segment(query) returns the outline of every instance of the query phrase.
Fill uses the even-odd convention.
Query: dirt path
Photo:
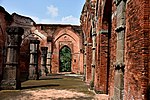
[[[23,96],[21,95],[16,98],[19,100],[94,100],[90,95],[82,93],[83,92],[78,92],[67,90],[62,90],[50,89],[47,89],[43,90],[34,90],[24,91],[24,94],[27,94]]]
[[[4,90],[0,91],[0,100],[95,100],[94,98],[95,94],[93,92],[89,91],[87,86],[86,85],[81,79],[81,78],[77,76],[59,75],[49,75],[51,76],[43,77],[39,80],[29,80],[22,83],[22,89],[20,90]]]
[[[108,100],[108,96],[107,95],[99,94],[94,94],[94,92],[90,91],[89,90],[87,86],[83,80],[82,82],[82,76],[78,75],[66,74],[68,75],[61,74],[57,74],[59,75],[51,75],[44,77],[42,77],[38,80],[30,80],[23,82],[22,81],[22,86],[21,90],[1,90],[0,93],[0,100]]]

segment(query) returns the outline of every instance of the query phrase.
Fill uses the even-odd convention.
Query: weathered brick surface
[[[97,62],[95,76],[95,90],[100,93],[105,93],[107,92],[106,87],[107,89],[107,68],[108,54],[107,55],[108,51],[108,34],[106,33],[102,34],[101,33],[99,38],[98,36],[100,44],[100,45],[96,47],[100,49],[99,53],[98,53],[97,57],[99,60]]]
[[[83,60],[82,47],[83,44],[81,38],[82,37],[81,30],[79,26],[65,25],[54,25],[38,24],[40,25],[36,25],[36,26],[39,31],[40,32],[46,36],[51,36],[52,38],[52,45],[51,49],[52,47],[51,53],[52,51],[52,73],[57,73],[61,72],[59,70],[59,52],[62,47],[67,46],[71,49],[72,56],[71,67],[71,72],[76,73],[83,73]],[[48,46],[48,43],[43,44],[46,46]],[[81,65],[82,67],[80,67]]]
[[[92,31],[91,26],[92,28],[91,21],[91,12],[90,3],[87,2],[84,6],[83,12],[82,10],[83,15],[81,15],[81,22],[82,20],[81,25],[81,27],[84,35],[84,39],[87,43],[86,48],[86,52],[85,50],[86,54],[86,56],[85,60],[86,58],[85,64],[86,68],[85,79],[86,83],[90,85],[91,84],[92,76],[92,70],[91,66],[92,62]]]
[[[87,49],[87,56],[86,60],[87,58],[86,65],[86,80],[87,84],[90,84],[92,77],[91,67],[92,59],[92,46],[88,46]]]
[[[150,31],[150,21],[149,17],[150,13],[150,1],[148,0],[127,0],[126,3],[126,9],[122,11],[124,5],[120,4],[120,5],[117,4],[122,3],[123,3],[122,0],[105,0],[107,1],[100,0],[96,0],[98,4],[96,4],[97,6],[95,15],[98,20],[97,21],[96,27],[97,35],[96,62],[95,79],[94,83],[96,92],[97,91],[104,91],[108,89],[109,99],[113,99],[115,94],[114,91],[115,91],[114,86],[119,83],[115,80],[115,71],[116,73],[115,67],[118,61],[126,62],[125,63],[124,79],[122,80],[124,84],[124,96],[124,100],[133,100],[131,99],[140,100],[148,100],[150,97],[149,89],[150,79],[149,81],[150,73],[149,61],[150,44],[149,40],[150,36],[149,37]],[[90,34],[90,30],[86,30],[91,26],[88,24],[91,20],[89,19],[87,15],[91,11],[87,8],[90,8],[90,4],[89,6],[90,1],[86,1],[86,2],[83,9],[81,17],[81,23],[83,31],[84,33],[85,31],[87,38]],[[122,29],[116,30],[116,28],[121,26],[121,28],[124,28],[122,25],[123,25],[125,24],[125,41],[124,40],[116,42],[118,37],[119,39],[120,34],[119,32],[123,30]],[[102,34],[99,34],[100,30],[105,30],[111,28],[110,42],[106,35]],[[110,13],[108,12],[110,12],[109,7],[111,10],[111,24],[107,19]],[[109,68],[109,77],[106,77],[107,72],[106,71],[107,68]],[[106,60],[107,53],[105,52],[108,52],[110,58]],[[112,24],[111,25],[111,27],[110,27],[104,24],[108,21],[108,25]],[[121,41],[123,45],[125,43],[125,47],[121,46]],[[112,2],[112,6],[108,3],[108,2]],[[106,43],[107,39],[110,43],[111,44]],[[105,49],[108,45],[110,49]],[[89,77],[90,74],[86,74],[88,75],[85,77]],[[125,15],[125,18],[120,18]],[[121,52],[117,51],[119,50],[123,50]],[[86,58],[90,57],[88,54]],[[108,83],[108,87],[106,87],[107,82]],[[86,63],[89,65],[90,62]],[[117,5],[118,7],[120,9],[117,9]],[[117,44],[118,42],[118,46],[117,48]],[[89,73],[88,69],[87,73]],[[120,58],[121,57],[121,59],[117,59]],[[124,22],[125,19],[125,23]]]
[[[149,0],[147,1],[148,0],[139,1],[141,0],[133,1],[135,0],[131,0],[127,3],[126,20],[126,27],[127,25],[126,32],[126,64],[125,82],[125,98],[128,99],[133,99],[131,98],[138,99],[146,99],[146,92],[148,85],[148,75],[149,57],[149,28],[150,28],[149,24],[150,20],[146,18],[148,16],[149,12]]]
[[[72,72],[77,73],[83,73],[83,62],[82,45],[83,45],[81,37],[82,37],[80,26],[64,25],[47,25],[43,24],[35,25],[35,23],[31,18],[16,14],[16,13],[11,14],[13,15],[9,15],[2,7],[0,10],[0,20],[1,24],[0,37],[1,41],[0,42],[0,50],[3,51],[0,54],[0,77],[1,79],[2,69],[2,64],[4,64],[4,56],[2,53],[4,53],[3,49],[5,46],[7,38],[6,29],[6,27],[10,25],[10,24],[13,26],[23,27],[24,31],[24,33],[22,37],[23,38],[22,41],[20,49],[20,58],[19,60],[21,76],[21,81],[23,81],[28,78],[29,70],[30,55],[29,52],[29,44],[31,39],[36,39],[40,40],[40,46],[39,48],[43,46],[47,46],[49,51],[48,52],[52,53],[52,70],[51,68],[52,73],[60,72],[59,71],[59,51],[62,47],[66,45],[71,49],[72,57]],[[41,69],[41,49],[38,53],[38,63],[39,73]],[[52,42],[51,48],[49,45],[48,41]],[[51,37],[51,40],[48,40],[47,42],[47,37]]]
[[[20,75],[22,81],[27,79],[28,78],[29,64],[30,60],[29,62],[30,58],[29,51],[29,46],[30,40],[32,36],[30,35],[31,33],[31,27],[33,27],[34,23],[34,22],[31,18],[27,17],[14,13],[12,14],[13,22],[11,23],[12,27],[13,25],[16,26],[22,27],[24,30],[24,32],[21,45],[20,46],[20,58],[19,56],[20,60],[19,58],[20,67],[20,71],[21,75],[20,73],[21,77]]]
[[[86,65],[86,72],[87,70],[86,75],[86,80],[87,84],[91,84],[90,81],[91,83],[92,75],[92,70],[91,66],[92,62],[92,41],[90,35],[86,34],[88,35],[87,39],[88,43],[87,49],[86,53],[87,51],[87,55],[86,58],[87,56],[86,60],[87,58]]]
[[[23,36],[23,41],[21,45],[20,54],[20,61],[19,59],[20,65],[21,73],[20,75],[24,76],[27,76],[27,74],[25,75],[24,72],[29,72],[28,71],[29,61],[29,46],[28,37],[26,37],[30,34],[30,30],[32,26],[31,23],[31,22],[34,23],[32,19],[27,17],[22,16],[14,13],[14,14],[11,15],[4,10],[4,8],[0,7],[0,41],[1,39],[0,44],[1,49],[0,58],[0,78],[2,78],[1,76],[3,69],[1,68],[5,66],[3,66],[6,62],[5,63],[6,59],[6,54],[7,38],[6,27],[10,26],[10,25],[14,26],[13,25],[20,27],[23,27],[25,31],[24,35]]]
[[[112,3],[112,24],[111,33],[110,48],[110,61],[109,76],[109,94],[110,98],[112,98],[114,93],[114,75],[115,73],[114,70],[115,72],[114,68],[116,61],[116,53],[117,43],[116,45],[117,41],[117,34],[115,30],[116,26],[117,28],[116,21],[116,7],[115,3]]]
[[[95,27],[96,25],[96,34],[97,32],[96,41],[96,59],[94,88],[96,92],[103,93],[108,93],[110,99],[113,99],[115,94],[114,91],[114,86],[118,83],[115,79],[115,66],[117,62],[119,56],[117,55],[118,51],[117,46],[117,38],[119,32],[116,32],[116,28],[124,23],[123,22],[124,18],[120,17],[122,13],[116,13],[122,10],[120,9],[116,9],[116,3],[122,0],[105,0],[107,1],[99,0],[92,0],[92,1],[97,1],[95,14],[92,9],[91,0],[87,0],[84,6],[81,17],[81,25],[82,31],[84,35],[84,39],[87,43],[86,55],[86,59],[85,63],[86,69],[86,75],[85,80],[89,85],[93,77],[92,76],[91,66],[92,62],[92,20],[93,16],[96,16],[97,21]],[[121,58],[125,65],[124,78],[124,100],[133,100],[131,99],[140,100],[146,100],[150,99],[149,94],[150,96],[150,79],[149,81],[150,75],[150,44],[149,40],[150,36],[150,0],[126,0],[126,6],[125,13],[123,12],[122,14],[125,14],[125,46],[123,49],[124,50]],[[29,40],[34,37],[40,39],[40,46],[49,46],[45,37],[51,37],[52,47],[51,46],[52,58],[52,72],[55,73],[59,72],[59,51],[63,46],[67,45],[72,51],[72,72],[79,73],[83,73],[83,62],[82,45],[84,41],[82,39],[81,31],[79,26],[64,25],[50,25],[40,24],[35,26],[36,30],[42,37],[36,36],[30,37],[30,28],[34,26],[29,24],[33,21],[29,18],[14,14],[11,16],[5,11],[2,8],[0,11],[0,20],[1,24],[0,37],[0,52],[4,46],[5,48],[5,43],[7,39],[6,37],[6,33],[1,30],[5,31],[6,27],[10,24],[24,27],[25,30],[23,43],[21,45],[20,63],[21,71],[23,72],[28,70],[29,60],[28,62],[29,55],[27,55],[29,52]],[[0,55],[0,77],[2,73],[2,62],[5,60],[1,51]],[[11,20],[8,20],[8,17],[13,18],[14,22],[11,23]],[[40,53],[39,51],[39,70],[40,68]],[[118,47],[122,48],[120,43]],[[120,8],[123,7],[119,4]]]
[[[7,26],[9,26],[12,20],[12,16],[6,11],[5,10],[4,8],[0,6],[0,81],[2,78],[2,70],[4,66],[4,64],[6,60],[6,48],[7,34],[5,31]]]
[[[96,58],[97,56],[96,60],[97,58],[96,64],[95,81],[95,91],[98,93],[107,93],[108,91],[108,76],[109,70],[108,72],[109,63],[108,65],[109,57],[109,52],[108,54],[109,46],[108,48],[109,42],[109,38],[108,34],[110,34],[109,27],[110,14],[109,16],[110,11],[109,4],[110,6],[110,1],[108,0],[105,5],[101,3],[103,3],[103,1],[99,1],[97,5],[98,5],[97,8],[98,6],[97,10],[98,8],[97,12],[98,10],[97,14],[98,20],[96,24],[97,28],[96,31],[97,29],[97,53]],[[102,12],[103,13],[98,13],[98,12]]]
[[[108,35],[107,37],[108,33],[103,33],[105,34],[101,34],[101,39],[100,44],[101,42],[100,47],[101,48],[100,51],[101,51],[100,54],[100,66],[99,64],[100,68],[100,74],[99,72],[100,76],[100,81],[96,84],[100,84],[99,88],[101,88],[99,90],[103,92],[101,93],[106,93],[107,92],[106,87],[107,89],[107,75],[108,71],[107,73],[107,67],[108,53]]]

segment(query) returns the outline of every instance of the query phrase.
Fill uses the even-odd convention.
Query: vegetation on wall
[[[69,47],[65,46],[60,50],[60,60],[59,58],[60,65],[60,69],[59,67],[60,72],[70,72],[71,70],[71,49]]]

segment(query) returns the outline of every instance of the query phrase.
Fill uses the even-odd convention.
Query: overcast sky
[[[85,0],[0,0],[0,5],[5,8],[5,10],[9,12],[10,14],[14,13],[14,12],[19,14],[25,16],[32,18],[36,23],[49,24],[68,24],[79,25],[79,20],[82,9],[85,2]]]

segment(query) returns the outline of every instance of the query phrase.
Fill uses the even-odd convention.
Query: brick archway
[[[65,27],[67,28],[58,29],[60,30],[55,32],[57,33],[54,33],[53,38],[53,45],[52,49],[53,47],[52,60],[52,72],[55,73],[59,72],[60,65],[59,62],[60,64],[59,59],[59,51],[62,47],[67,46],[71,49],[72,60],[71,61],[71,72],[76,73],[83,73],[83,68],[80,67],[83,67],[83,54],[80,52],[81,48],[81,42],[80,38],[82,38],[78,35],[80,34],[76,32],[71,28]]]

